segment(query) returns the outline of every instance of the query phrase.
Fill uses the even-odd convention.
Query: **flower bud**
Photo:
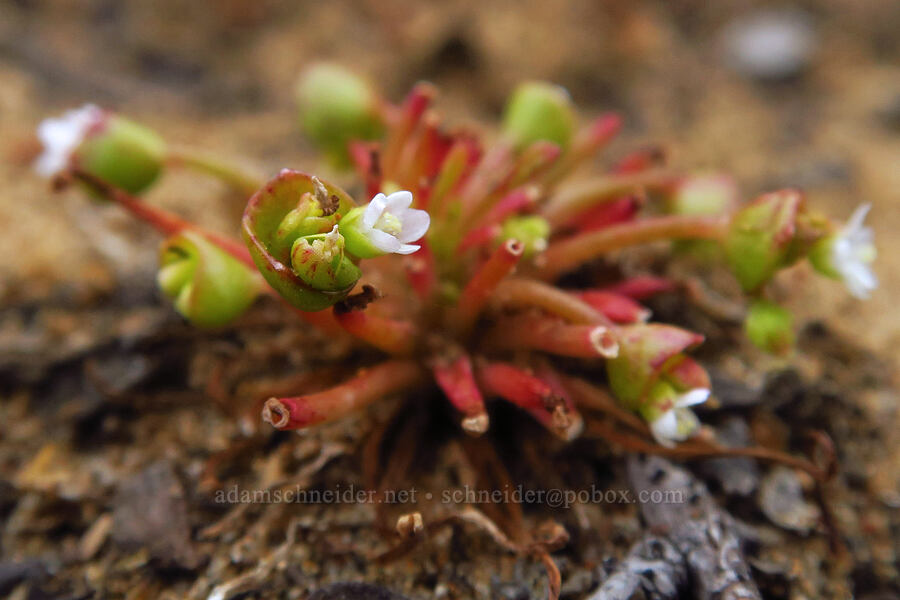
[[[870,266],[877,254],[873,239],[874,235],[872,229],[863,225],[864,219],[872,205],[864,204],[857,208],[845,226],[835,233],[826,236],[814,243],[809,253],[810,262],[817,271],[826,276],[844,282],[851,294],[860,299],[867,299],[872,291],[878,287],[878,281]]]
[[[564,149],[568,146],[576,125],[576,114],[569,94],[565,88],[545,82],[534,81],[520,84],[512,94],[505,109],[503,120],[503,130],[515,147],[520,149],[540,140],[549,141]]]
[[[797,257],[795,242],[797,219],[803,200],[801,194],[795,190],[783,190],[763,195],[734,214],[725,242],[725,250],[728,262],[744,291],[754,291],[769,280],[777,270],[790,265]]]
[[[538,254],[546,249],[550,232],[550,226],[545,218],[535,215],[509,217],[502,225],[500,240],[504,241],[512,239],[520,241],[524,246],[523,256],[527,258]]]
[[[148,188],[156,179],[162,170],[166,154],[166,143],[153,131],[113,113],[105,111],[93,105],[86,105],[78,109],[69,111],[60,118],[44,120],[38,128],[38,135],[44,146],[44,152],[35,164],[35,169],[43,176],[50,177],[69,167],[76,167],[132,194],[137,194]]]
[[[738,192],[734,180],[729,176],[718,174],[701,174],[688,177],[680,181],[674,186],[667,199],[667,210],[672,214],[691,216],[715,216],[729,213],[735,206],[738,200]]]
[[[792,350],[795,340],[793,317],[790,311],[769,301],[758,299],[752,303],[744,322],[744,330],[751,342],[766,352],[778,355],[785,355]]]
[[[262,282],[257,273],[214,244],[195,232],[183,232],[168,239],[162,244],[160,252],[160,269],[156,279],[164,294],[173,301],[176,309],[185,319],[200,327],[216,327],[226,325],[245,312],[261,292]]]
[[[291,252],[291,263],[295,274],[314,289],[326,291],[339,291],[353,285],[361,277],[361,271],[344,253],[344,241],[336,224],[330,233],[299,237],[293,244]]]
[[[319,63],[306,70],[301,76],[296,87],[296,97],[301,125],[306,135],[338,166],[349,165],[348,143],[353,140],[370,140],[380,138],[384,128],[379,109],[379,99],[367,82],[348,70],[333,64]]]
[[[343,242],[333,230],[335,225],[350,212],[354,205],[353,200],[340,188],[300,172],[285,169],[252,197],[246,207],[242,221],[242,233],[253,260],[270,286],[296,308],[307,311],[321,310],[329,307],[347,296],[359,277],[359,271],[346,266],[349,261],[338,247]],[[303,253],[309,249],[309,260],[303,261]],[[315,275],[319,269],[332,274]],[[327,240],[324,234],[335,234]],[[335,256],[340,256],[342,260],[334,262]],[[315,201],[319,206],[311,206],[310,201]],[[307,239],[305,243],[297,243],[301,239]]]
[[[666,447],[672,447],[675,443],[688,439],[700,426],[699,420],[690,407],[705,402],[710,395],[710,390],[706,388],[697,388],[684,392],[680,392],[672,385],[665,381],[659,381],[651,387],[645,403],[641,407],[639,411],[641,415],[649,424],[652,433],[657,442]]]
[[[679,390],[686,389],[690,387],[708,385],[708,379],[702,368],[682,354],[703,342],[703,336],[677,327],[658,323],[640,323],[621,327],[618,331],[619,355],[606,363],[610,386],[616,397],[628,408],[638,410],[646,400],[651,388],[659,381],[667,381]]]
[[[420,246],[408,243],[420,239],[427,231],[430,225],[430,216],[426,211],[410,208],[413,200],[412,194],[407,191],[397,191],[386,196],[382,193],[377,194],[368,205],[355,208],[339,221],[339,229],[346,242],[346,251],[357,258],[372,258],[390,253],[403,254],[410,254],[419,250]]]

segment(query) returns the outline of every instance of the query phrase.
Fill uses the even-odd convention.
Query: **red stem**
[[[633,173],[645,170],[654,167],[662,166],[665,162],[665,153],[660,147],[654,146],[651,146],[639,149],[625,156],[612,168],[612,172],[617,173]]]
[[[424,372],[417,362],[410,360],[392,360],[360,371],[354,378],[331,389],[304,396],[281,398],[271,398],[265,402],[262,414],[263,420],[280,430],[299,429],[341,418],[386,396],[411,388],[424,380]]]
[[[577,297],[554,286],[536,280],[514,277],[510,277],[498,284],[491,299],[492,304],[505,307],[530,308],[538,308],[572,323],[583,324],[608,324],[612,323],[604,315]]]
[[[586,358],[615,358],[618,354],[618,342],[612,330],[604,325],[572,325],[558,319],[534,313],[527,313],[500,319],[485,336],[486,343],[493,348],[510,350],[527,349],[537,350],[563,356]]]
[[[478,380],[486,394],[497,396],[524,409],[547,428],[565,437],[572,423],[567,410],[567,404],[565,398],[556,393],[550,385],[530,372],[507,363],[496,362],[479,364],[477,370]]]
[[[559,226],[569,223],[578,217],[581,213],[598,205],[610,202],[643,187],[659,187],[667,185],[676,179],[675,175],[667,169],[651,169],[633,173],[617,173],[604,175],[567,188],[557,193],[542,210],[542,214],[552,225]]]
[[[84,171],[75,168],[70,172],[74,178],[83,182],[107,199],[117,204],[138,219],[150,225],[164,235],[169,236],[177,234],[183,231],[192,231],[202,236],[238,260],[256,270],[256,267],[246,247],[240,242],[201,228],[195,224],[162,209],[150,206],[133,196]]]
[[[400,166],[399,162],[404,148],[426,110],[436,95],[436,90],[431,84],[419,83],[414,86],[407,96],[400,110],[399,121],[391,130],[385,145],[382,163],[383,172],[389,178],[396,176]]]
[[[625,196],[609,203],[602,204],[591,209],[578,216],[572,225],[576,231],[581,233],[595,231],[633,220],[637,214],[642,202],[637,196]]]
[[[462,422],[463,429],[472,434],[481,434],[487,430],[489,422],[485,407],[484,400],[475,380],[472,363],[468,355],[462,354],[454,359],[436,361],[432,368],[435,379],[450,401],[465,417]]]
[[[462,332],[466,332],[472,325],[481,311],[488,298],[493,292],[499,282],[512,272],[524,253],[524,245],[516,240],[507,240],[496,249],[488,259],[484,262],[464,288],[455,312],[455,324]]]
[[[576,168],[585,160],[589,158],[609,143],[620,131],[622,123],[621,117],[614,113],[608,113],[600,116],[577,134],[571,144],[567,152],[553,165],[544,178],[544,182],[547,186],[551,186],[562,179]]]
[[[509,216],[520,213],[534,207],[540,194],[539,188],[533,186],[526,186],[511,191],[489,210],[485,217],[479,221],[480,225],[470,231],[462,240],[457,248],[457,252],[464,252],[472,248],[488,244],[500,232],[500,224]]]
[[[577,297],[603,314],[615,323],[627,323],[644,322],[648,320],[651,314],[649,310],[637,302],[626,296],[612,292],[600,290],[582,290],[573,292]]]
[[[675,282],[669,279],[655,276],[636,276],[603,288],[605,291],[629,297],[635,300],[644,300],[660,293],[668,292],[676,290],[678,286]]]
[[[408,355],[413,351],[419,334],[415,325],[409,321],[386,318],[373,314],[368,310],[356,310],[348,312],[343,312],[335,310],[334,315],[338,323],[350,334],[387,353],[400,356]]]

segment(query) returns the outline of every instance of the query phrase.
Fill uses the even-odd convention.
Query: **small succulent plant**
[[[691,407],[707,400],[712,392],[707,372],[686,353],[703,342],[703,336],[673,325],[653,322],[642,300],[676,289],[677,282],[646,274],[586,289],[560,284],[562,277],[601,257],[614,259],[623,248],[670,241],[673,254],[697,244],[729,267],[747,296],[745,330],[750,341],[771,352],[790,353],[794,337],[791,314],[771,300],[766,290],[775,273],[805,259],[821,274],[844,281],[853,295],[864,298],[878,285],[869,266],[875,255],[871,231],[861,224],[869,207],[861,207],[844,227],[810,209],[799,191],[786,188],[741,204],[732,179],[718,174],[684,174],[667,167],[658,151],[637,150],[600,175],[574,176],[614,138],[622,123],[616,114],[603,114],[582,127],[566,90],[543,82],[526,82],[513,92],[494,142],[468,129],[446,129],[434,107],[435,89],[418,83],[398,106],[388,102],[360,78],[334,65],[317,65],[299,80],[297,94],[301,126],[334,166],[355,169],[360,181],[349,193],[322,178],[287,169],[265,183],[212,157],[169,148],[156,134],[113,113],[89,105],[40,124],[39,135],[46,148],[35,167],[42,175],[78,181],[95,194],[118,203],[169,236],[160,252],[159,286],[180,314],[200,327],[218,327],[234,321],[262,294],[276,295],[313,325],[344,332],[384,353],[384,362],[366,368],[331,390],[267,400],[262,417],[277,429],[300,429],[341,418],[385,397],[433,383],[457,410],[461,427],[471,435],[483,434],[490,424],[487,400],[498,398],[520,407],[553,433],[567,440],[579,436],[585,425],[583,409],[616,411],[638,437],[667,448],[691,440],[700,424]],[[167,168],[192,167],[223,179],[250,197],[241,224],[243,244],[145,204],[138,198]],[[570,357],[596,366],[591,382],[575,376],[558,357]]]

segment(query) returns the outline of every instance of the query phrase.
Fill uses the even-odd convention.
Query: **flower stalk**
[[[604,254],[631,246],[659,241],[691,239],[721,240],[725,234],[728,221],[722,217],[696,217],[675,215],[649,218],[616,225],[594,232],[581,234],[551,243],[547,250],[540,258],[540,262],[536,275],[545,280],[551,280],[585,262]]]

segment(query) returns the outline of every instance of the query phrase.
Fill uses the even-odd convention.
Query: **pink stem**
[[[599,230],[621,223],[632,221],[637,214],[641,204],[639,198],[635,196],[626,196],[608,203],[602,204],[586,211],[577,217],[572,224],[577,232],[581,233]]]
[[[527,186],[511,191],[489,210],[483,219],[479,221],[480,225],[472,230],[463,238],[456,251],[462,253],[472,248],[485,245],[494,239],[500,230],[500,224],[509,216],[520,213],[534,207],[539,196],[539,189],[533,186]]]
[[[605,325],[578,325],[568,324],[558,319],[534,313],[526,313],[500,319],[485,336],[485,341],[491,348],[508,350],[529,349],[542,351],[562,356],[585,358],[613,358],[617,356],[619,348],[616,337],[611,328]]]
[[[263,420],[280,430],[299,429],[341,418],[374,402],[387,396],[413,387],[424,381],[424,371],[415,360],[392,360],[363,370],[350,380],[333,388],[304,396],[281,398],[271,398],[266,401],[262,413]]]
[[[727,220],[722,217],[672,215],[645,219],[616,225],[599,231],[577,235],[552,243],[540,258],[542,264],[537,271],[540,278],[549,280],[576,267],[582,263],[612,251],[635,245],[659,241],[685,239],[720,239],[726,232]]]
[[[483,433],[487,430],[489,422],[482,395],[475,380],[472,363],[468,355],[462,354],[456,358],[448,360],[437,360],[433,366],[433,373],[436,381],[452,404],[465,416],[462,422],[463,429],[470,433],[477,434]]]
[[[524,253],[524,245],[516,240],[508,240],[497,248],[475,273],[463,290],[455,312],[454,319],[456,325],[461,332],[467,332],[474,323],[486,302],[500,281],[512,272]]]
[[[408,141],[426,110],[436,95],[436,90],[432,85],[425,83],[419,83],[414,86],[407,96],[400,110],[399,121],[391,130],[385,145],[382,161],[383,173],[389,178],[396,176],[398,171],[401,154]]]
[[[666,278],[651,276],[636,276],[603,288],[604,291],[626,296],[635,300],[644,300],[660,293],[669,292],[676,290],[678,286],[674,281]]]
[[[621,117],[614,113],[607,113],[599,117],[578,133],[565,154],[553,165],[544,178],[545,185],[551,187],[570,173],[584,161],[592,156],[609,143],[620,131],[622,123]]]
[[[560,191],[550,201],[541,212],[553,226],[560,226],[570,222],[583,212],[598,205],[610,202],[629,192],[646,187],[665,187],[677,178],[671,171],[664,169],[652,169],[633,173],[620,173],[601,176]]]
[[[356,310],[348,312],[343,312],[335,310],[334,315],[338,323],[350,334],[387,353],[399,356],[409,355],[414,349],[416,341],[419,337],[419,333],[415,325],[409,321],[386,318],[373,314],[367,310]]]
[[[580,299],[602,313],[609,319],[615,323],[627,323],[644,322],[648,320],[651,314],[649,310],[634,300],[622,294],[601,290],[580,290],[573,293]]]
[[[444,219],[448,206],[447,201],[448,197],[464,178],[473,161],[477,159],[477,152],[471,141],[467,139],[462,139],[456,141],[445,157],[435,180],[429,202],[429,211],[435,219]]]
[[[512,190],[488,211],[482,222],[484,224],[497,224],[501,223],[509,216],[527,211],[535,206],[540,195],[540,189],[534,186],[525,186]]]

